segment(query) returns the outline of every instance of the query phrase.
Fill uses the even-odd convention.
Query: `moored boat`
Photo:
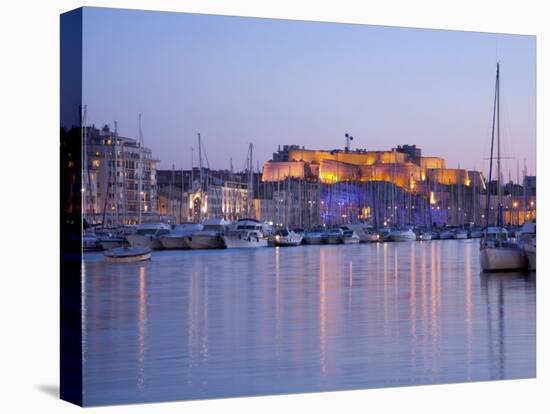
[[[103,250],[109,250],[115,248],[128,246],[128,242],[125,237],[113,235],[109,236],[103,236],[99,238],[99,242]]]
[[[419,232],[418,239],[420,241],[428,241],[432,240],[432,234],[429,232],[421,232],[420,234]]]
[[[503,214],[501,173],[500,140],[500,114],[499,63],[497,63],[495,90],[495,97],[493,111],[493,126],[491,140],[491,149],[489,169],[488,182],[492,182],[493,149],[496,130],[497,146],[497,192],[498,202],[495,216],[496,226],[491,227],[489,224],[490,191],[487,191],[486,213],[487,227],[480,241],[480,248],[479,255],[481,268],[485,271],[514,270],[526,269],[527,265],[527,260],[524,251],[520,248],[519,244],[510,240],[508,236],[508,232],[503,225]]]
[[[274,234],[274,239],[275,245],[280,247],[289,246],[297,246],[301,244],[303,237],[302,235],[291,230],[285,229],[278,229]]]
[[[315,228],[311,230],[306,232],[305,232],[303,240],[304,245],[305,244],[312,245],[316,245],[323,244],[323,235],[324,233],[323,228]]]
[[[536,240],[534,239],[529,243],[523,245],[523,250],[528,262],[528,269],[534,271],[536,271]]]
[[[389,235],[392,233],[393,229],[391,228],[381,228],[383,229],[379,229],[378,234],[379,235],[378,240],[381,241],[388,241],[389,239]]]
[[[525,269],[527,266],[527,260],[524,253],[518,243],[509,240],[507,230],[501,227],[488,227],[481,241],[480,246],[480,266],[485,271],[514,270]]]
[[[170,233],[170,225],[163,223],[143,223],[137,226],[135,233],[127,235],[126,237],[131,247],[147,247],[151,249],[162,249],[163,246],[159,238]]]
[[[468,233],[466,230],[462,229],[458,229],[454,232],[453,237],[455,239],[467,239],[468,237]]]
[[[408,228],[406,229],[396,229],[391,232],[388,237],[389,242],[390,241],[398,242],[411,241],[416,241],[416,236],[412,229]]]
[[[202,224],[202,230],[193,233],[189,235],[185,236],[185,242],[190,249],[214,249],[225,248],[226,246],[222,236],[225,234],[227,227],[230,223],[223,219],[207,219]]]
[[[531,270],[536,271],[536,225],[534,222],[530,222],[524,224],[520,230],[516,232],[516,236],[517,240],[523,251],[527,259],[528,265],[528,269]]]
[[[379,234],[373,230],[372,226],[366,223],[349,223],[341,226],[342,230],[347,231],[345,230],[350,230],[356,233],[359,238],[360,242],[364,243],[369,242],[375,242],[379,240]]]
[[[151,249],[147,247],[137,246],[133,247],[121,247],[110,249],[104,252],[104,256],[108,262],[119,263],[127,263],[148,260],[151,258]]]
[[[326,244],[339,244],[342,242],[343,230],[340,228],[332,228],[325,232],[323,236],[323,242]]]
[[[343,244],[355,244],[360,242],[360,239],[358,235],[354,231],[350,230],[345,230],[342,235],[342,239],[341,239]]]
[[[267,240],[264,236],[262,223],[254,219],[241,219],[225,234],[221,236],[227,248],[252,248],[267,247]]]
[[[176,225],[170,232],[159,237],[160,242],[165,249],[189,249],[190,247],[186,239],[188,236],[203,229],[203,225],[196,223],[181,223],[183,224]]]
[[[83,234],[81,239],[82,247],[83,251],[96,251],[101,250],[101,247],[99,242],[99,238],[95,234],[91,233],[87,233]]]
[[[469,236],[470,238],[475,239],[481,238],[483,235],[483,230],[475,228],[470,231]]]
[[[436,240],[440,239],[440,232],[437,230],[433,230],[430,232],[431,238],[432,240]]]

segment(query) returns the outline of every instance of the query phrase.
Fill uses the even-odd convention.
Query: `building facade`
[[[83,177],[83,194],[84,216],[89,223],[94,224],[102,223],[106,226],[114,226],[138,223],[158,216],[157,203],[156,166],[157,161],[153,156],[151,150],[141,145],[137,140],[121,136],[106,125],[101,130],[92,126],[84,128],[84,137],[85,147]]]

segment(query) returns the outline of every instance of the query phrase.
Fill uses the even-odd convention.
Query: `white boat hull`
[[[164,236],[160,238],[159,239],[159,240],[163,248],[168,249],[188,249],[189,247],[186,241],[184,236]]]
[[[524,250],[527,259],[528,265],[528,269],[531,270],[536,270],[536,247],[535,247],[531,245],[525,245]]]
[[[467,233],[455,233],[453,237],[455,239],[459,240],[463,239],[467,239],[468,237]]]
[[[93,236],[85,236],[83,237],[82,238],[82,247],[84,251],[95,251],[100,250],[101,247],[97,238]]]
[[[390,233],[388,240],[396,242],[403,242],[416,241],[416,237],[414,233],[410,232],[411,233],[407,232],[408,233]]]
[[[185,238],[185,241],[188,247],[192,249],[218,249],[226,247],[225,243],[221,235],[193,235]]]
[[[525,256],[519,248],[505,247],[487,247],[480,249],[480,264],[482,269],[486,271],[511,270],[525,269],[527,266],[527,261]]]
[[[341,237],[342,236],[325,236],[323,239],[324,243],[327,244],[339,244],[342,242]]]
[[[143,261],[151,259],[151,249],[142,247],[134,247],[126,248],[122,247],[108,250],[109,251],[104,252],[105,257],[108,262],[117,263],[129,263]]]
[[[301,241],[291,240],[282,240],[280,241],[276,241],[275,244],[276,246],[281,247],[295,247],[301,244]]]
[[[370,242],[378,242],[380,238],[378,234],[366,234],[362,236],[360,234],[360,241],[363,242],[367,243]]]
[[[421,234],[418,239],[421,241],[428,241],[432,240],[432,238],[431,234],[427,234],[427,233],[425,234]]]
[[[125,236],[129,243],[133,247],[146,247],[152,249],[162,249],[164,248],[159,238],[154,237],[150,235],[146,235],[133,234],[131,235]]]
[[[268,243],[266,239],[262,238],[252,237],[251,238],[245,237],[241,237],[233,235],[224,235],[222,237],[225,244],[227,248],[252,248],[267,247]]]
[[[323,244],[323,237],[321,236],[305,236],[303,242],[308,245],[318,245]]]
[[[342,239],[342,243],[345,244],[356,244],[360,242],[360,239],[358,238],[351,238],[345,237],[343,238]]]

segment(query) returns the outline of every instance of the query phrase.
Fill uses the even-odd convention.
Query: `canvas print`
[[[61,15],[61,397],[84,406],[313,392],[528,378],[536,375],[536,56],[535,36],[85,7]]]

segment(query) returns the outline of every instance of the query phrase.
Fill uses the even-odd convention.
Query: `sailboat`
[[[500,74],[499,62],[497,64],[492,128],[490,161],[489,176],[489,184],[487,187],[487,197],[486,214],[487,226],[483,236],[480,242],[480,265],[484,271],[512,270],[523,269],[527,267],[526,257],[518,244],[508,239],[508,231],[503,227],[503,218],[501,176],[500,132],[500,90],[499,86]],[[498,202],[496,220],[496,226],[489,226],[490,194],[491,196],[490,186],[492,175],[493,152],[495,133],[495,127],[496,125],[497,148],[497,182]]]

